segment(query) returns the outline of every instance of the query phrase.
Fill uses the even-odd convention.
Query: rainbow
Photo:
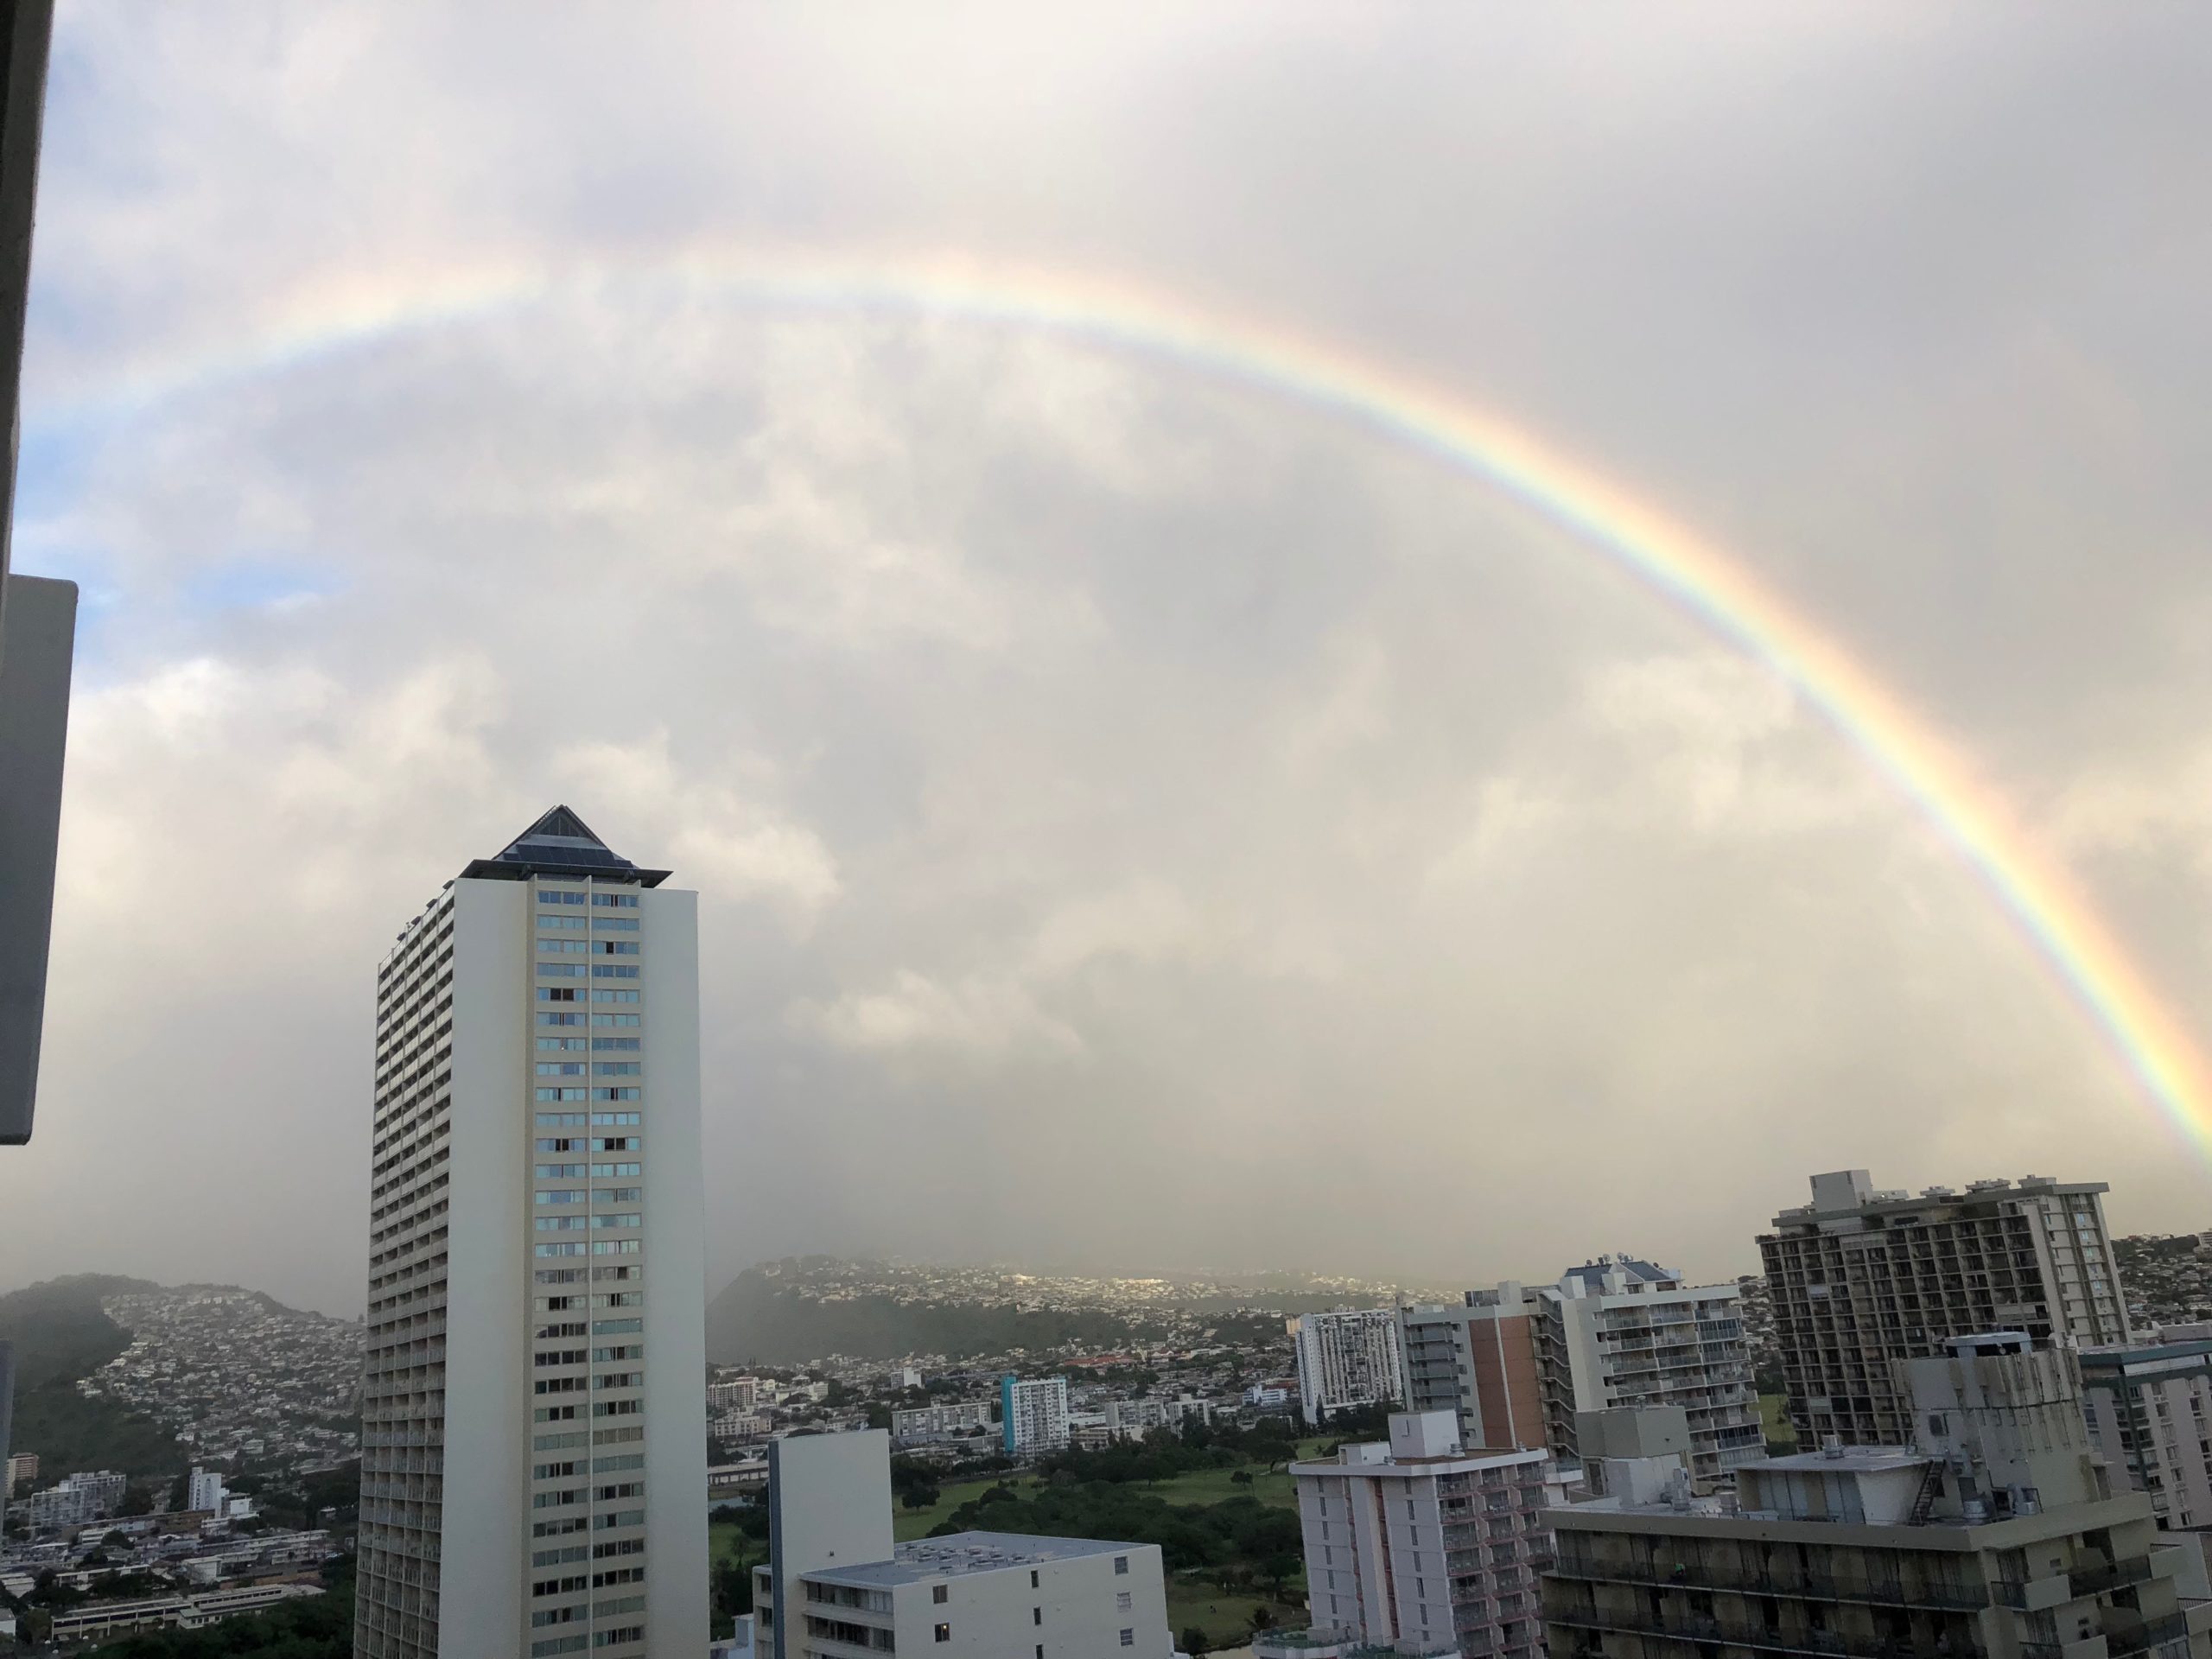
[[[1167,361],[1314,408],[1472,479],[1570,533],[1789,685],[1921,812],[1974,874],[2063,990],[2107,1041],[2141,1090],[2190,1144],[2212,1147],[2212,1095],[2203,1057],[2103,919],[1962,759],[1841,645],[1789,607],[1738,560],[1507,420],[1340,346],[1131,287],[1039,270],[907,258],[855,263],[703,251],[558,276],[531,268],[500,267],[416,278],[370,277],[314,292],[254,340],[140,365],[111,391],[48,401],[29,424],[34,432],[137,414],[180,397],[294,367],[394,336],[569,297],[932,317],[1054,334],[1109,351]]]

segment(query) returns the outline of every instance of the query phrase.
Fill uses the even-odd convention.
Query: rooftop
[[[1848,1471],[1878,1473],[1923,1467],[1931,1460],[1927,1455],[1910,1447],[1853,1445],[1758,1460],[1742,1467],[1767,1471]]]
[[[575,879],[597,877],[655,888],[672,873],[665,870],[645,870],[615,854],[564,804],[550,810],[493,858],[473,860],[462,873],[464,879],[522,880],[535,876]]]
[[[973,1531],[898,1543],[893,1560],[809,1571],[804,1578],[847,1585],[885,1586],[1110,1554],[1129,1554],[1153,1547],[1128,1542]]]

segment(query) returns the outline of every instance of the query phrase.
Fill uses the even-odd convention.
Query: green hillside
[[[38,1454],[43,1469],[62,1474],[74,1470],[112,1468],[136,1477],[171,1474],[186,1468],[185,1451],[152,1420],[107,1399],[86,1399],[73,1386],[129,1346],[130,1334],[107,1317],[99,1306],[104,1296],[159,1288],[144,1281],[89,1274],[60,1279],[0,1296],[0,1338],[14,1342],[18,1371],[11,1450]]]

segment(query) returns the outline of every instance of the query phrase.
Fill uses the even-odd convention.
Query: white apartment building
[[[567,807],[557,807],[493,858],[473,861],[405,927],[378,972],[374,1132],[355,1651],[359,1659],[535,1659],[588,1652],[610,1659],[693,1659],[707,1644],[702,1216],[696,897],[611,852]]]
[[[2127,1343],[2133,1338],[2101,1201],[2105,1183],[2064,1183],[2040,1176],[1971,1181],[1963,1190],[1933,1185],[1918,1193],[1874,1188],[1867,1170],[1848,1170],[1811,1177],[1811,1203],[1780,1212],[1760,1245],[1796,1429],[1802,1443],[1817,1444],[1831,1434],[1848,1444],[1903,1444],[1911,1438],[1910,1408],[1892,1373],[1893,1360],[1937,1355],[1949,1338],[1995,1330],[2019,1331],[2038,1344],[2070,1342],[2083,1347]]]
[[[2164,1327],[2149,1342],[2084,1350],[2080,1352],[2085,1413],[2093,1446],[2130,1488],[2150,1497],[2158,1527],[2195,1530],[2212,1527],[2212,1324]]]
[[[1061,1376],[1025,1380],[1008,1373],[1002,1378],[1001,1406],[1002,1446],[1008,1456],[1030,1456],[1067,1448],[1071,1436],[1066,1378]]]
[[[1552,1460],[1545,1450],[1467,1451],[1461,1446],[1453,1412],[1393,1414],[1389,1442],[1343,1446],[1335,1460],[1294,1463],[1313,1627],[1306,1645],[1394,1648],[1403,1653],[1504,1654],[1535,1659],[1541,1637],[1538,1576],[1550,1560],[1551,1538],[1544,1516]]]
[[[771,1560],[754,1572],[756,1646],[765,1659],[845,1659],[861,1653],[927,1654],[950,1659],[1171,1659],[1175,1649],[1168,1630],[1161,1554],[1155,1545],[976,1532],[893,1544],[887,1435],[880,1430],[782,1440],[772,1446],[769,1499]]]
[[[894,1440],[900,1445],[924,1444],[985,1433],[994,1425],[993,1407],[989,1401],[965,1402],[951,1402],[893,1410],[891,1432]]]
[[[1148,1398],[1108,1402],[1105,1412],[1105,1425],[1111,1438],[1118,1440],[1139,1440],[1157,1428],[1179,1428],[1185,1421],[1211,1422],[1212,1408],[1210,1401],[1187,1395],[1172,1399]]]
[[[220,1471],[207,1471],[195,1467],[190,1471],[187,1510],[196,1512],[203,1511],[219,1516],[222,1513],[227,1494]]]
[[[1308,1424],[1319,1424],[1329,1414],[1341,1409],[1402,1403],[1405,1395],[1397,1315],[1390,1309],[1340,1310],[1302,1315],[1286,1323],[1294,1341],[1301,1408]]]
[[[1563,1460],[1580,1459],[1576,1425],[1580,1414],[1657,1406],[1681,1406],[1688,1414],[1693,1477],[1701,1487],[1709,1486],[1738,1465],[1764,1456],[1764,1433],[1739,1313],[1740,1287],[1735,1283],[1690,1287],[1677,1272],[1631,1258],[1603,1255],[1536,1293],[1535,1352],[1539,1385],[1546,1415],[1545,1444]]]
[[[81,1525],[113,1516],[123,1502],[128,1485],[127,1476],[115,1471],[72,1473],[54,1486],[33,1494],[27,1502],[26,1516],[34,1532]]]
[[[757,1379],[749,1377],[721,1380],[709,1384],[706,1392],[708,1408],[710,1414],[751,1412],[758,1402],[760,1385]]]
[[[12,1495],[15,1487],[18,1483],[28,1480],[35,1481],[39,1469],[39,1456],[35,1453],[19,1453],[10,1456],[5,1464],[6,1491],[0,1492],[0,1503]]]

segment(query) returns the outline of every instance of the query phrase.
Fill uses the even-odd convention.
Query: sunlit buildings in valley
[[[1693,1497],[1684,1485],[1659,1494],[1637,1490],[1553,1510],[1558,1557],[1543,1590],[1550,1659],[1688,1659],[1711,1654],[1770,1653],[1886,1659],[1888,1656],[2081,1656],[2082,1659],[2207,1659],[2212,1608],[2197,1545],[2166,1546],[2144,1494],[2113,1491],[2084,1427],[2080,1375],[2070,1350],[2032,1351],[2018,1332],[1957,1339],[1944,1356],[1897,1362],[1895,1390],[1908,1402],[1917,1444],[1897,1446],[1841,1446],[1739,1465],[1732,1497]]]
[[[2085,1350],[2080,1355],[2088,1420],[2093,1445],[2127,1486],[2149,1497],[2159,1527],[2191,1529],[2212,1528],[2212,1324],[2162,1327],[2155,1335],[2133,1344]]]
[[[613,853],[567,808],[556,808],[493,858],[474,861],[405,927],[377,976],[375,1111],[355,1652],[363,1659],[696,1654],[707,1643],[703,1270],[696,897]]]
[[[1396,1314],[1390,1309],[1338,1310],[1305,1314],[1286,1322],[1293,1340],[1301,1409],[1308,1424],[1318,1424],[1337,1411],[1402,1403],[1404,1390]]]
[[[1606,1255],[1567,1271],[1556,1284],[1530,1288],[1509,1281],[1491,1290],[1469,1292],[1462,1306],[1410,1306],[1400,1311],[1409,1407],[1454,1411],[1465,1443],[1493,1446],[1546,1446],[1565,1461],[1580,1458],[1577,1423],[1583,1414],[1637,1407],[1680,1406],[1688,1421],[1693,1474],[1706,1485],[1764,1450],[1757,1395],[1738,1310],[1741,1287],[1734,1282],[1694,1287],[1677,1272],[1630,1257]]]
[[[2102,1205],[2105,1183],[2066,1183],[2043,1177],[1976,1180],[1961,1190],[1933,1185],[1918,1193],[1875,1188],[1865,1169],[1813,1176],[1810,1204],[1782,1211],[1759,1242],[1796,1431],[1808,1445],[1833,1435],[1847,1444],[1903,1444],[1910,1438],[1910,1407],[1891,1366],[1895,1359],[1936,1355],[1949,1338],[1993,1330],[2019,1330],[2035,1342],[2095,1346],[2128,1342],[2132,1332]]]
[[[1071,1440],[1067,1382],[1064,1376],[1026,1380],[1010,1373],[1001,1378],[1000,1410],[1002,1448],[1009,1457],[1028,1457],[1066,1448]]]
[[[1171,1659],[1162,1558],[1157,1545],[985,1532],[960,1533],[893,1544],[887,1433],[863,1431],[779,1440],[770,1450],[770,1560],[754,1570],[755,1649],[770,1659],[869,1653],[943,1654],[956,1659],[1018,1659],[1039,1652],[1060,1659]]]

